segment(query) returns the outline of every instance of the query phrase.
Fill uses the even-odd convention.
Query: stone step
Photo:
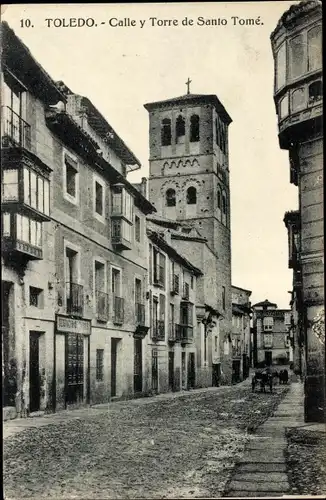
[[[253,472],[262,473],[267,473],[265,474],[277,472],[277,473],[286,472],[286,464],[284,463],[263,463],[258,462],[254,463],[239,463],[236,467],[236,472],[240,474],[241,473]]]
[[[239,463],[284,463],[285,461],[284,453],[283,449],[281,450],[277,450],[274,454],[274,450],[267,450],[264,454],[259,450],[249,450],[239,459]]]
[[[267,472],[269,473],[263,472],[236,472],[233,478],[234,481],[249,482],[253,483],[258,482],[277,482],[286,483],[288,479],[287,478],[287,474],[283,472]]]
[[[268,491],[263,491],[251,492],[247,491],[245,492],[243,491],[231,490],[224,496],[233,498],[246,497],[244,498],[253,497],[264,497],[269,498],[274,496],[277,497],[280,495],[277,492],[273,493]]]
[[[244,481],[240,481],[232,480],[229,486],[230,490],[247,492],[249,491],[253,492],[264,491],[262,492],[268,491],[269,493],[274,492],[281,494],[286,494],[289,490],[289,485],[287,481],[279,482],[268,481],[268,475],[265,482],[254,482],[252,483]]]

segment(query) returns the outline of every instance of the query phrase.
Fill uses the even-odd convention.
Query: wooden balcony
[[[185,344],[194,342],[193,341],[193,326],[189,325],[179,325],[180,329],[180,337],[181,343]]]
[[[78,316],[82,317],[84,312],[84,289],[82,285],[76,283],[68,282],[66,284],[66,306],[67,314]]]
[[[28,149],[32,148],[31,147],[31,126],[9,107],[7,106],[1,106],[1,147],[4,148],[20,147]]]

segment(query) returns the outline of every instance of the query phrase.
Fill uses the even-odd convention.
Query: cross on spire
[[[190,82],[191,84],[192,80],[190,80],[189,76],[187,82],[185,82],[185,83],[187,87],[187,94],[190,94]]]

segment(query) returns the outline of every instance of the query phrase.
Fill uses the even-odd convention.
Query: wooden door
[[[39,361],[39,339],[40,335],[39,332],[30,332],[30,342],[29,365],[29,392],[30,404],[29,406],[30,412],[40,411],[40,384]]]
[[[193,353],[189,353],[188,358],[188,388],[190,388],[194,389],[195,387],[195,354]]]
[[[140,339],[136,338],[135,340],[134,338],[134,391],[135,393],[140,392],[142,392],[142,384],[143,386],[142,377],[142,339]]]
[[[111,339],[111,397],[115,397],[117,394],[117,345],[119,340],[117,339]]]
[[[175,352],[171,351],[169,353],[169,362],[168,366],[169,378],[169,389],[170,391],[174,391],[175,386],[174,381],[174,353]]]
[[[78,405],[84,402],[84,338],[81,334],[69,333],[66,337],[66,405]]]

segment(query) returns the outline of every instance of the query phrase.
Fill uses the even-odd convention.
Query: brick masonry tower
[[[149,143],[150,147],[149,198],[156,208],[159,215],[169,219],[184,222],[196,228],[202,236],[206,238],[209,247],[215,256],[215,262],[211,264],[216,268],[216,284],[211,283],[212,289],[212,300],[223,313],[224,320],[221,327],[221,334],[231,333],[232,307],[231,276],[230,190],[229,175],[228,127],[232,120],[216,95],[201,95],[189,93],[189,80],[187,81],[188,93],[182,96],[162,101],[145,104],[145,108],[149,113]],[[207,276],[207,281],[213,281],[212,276]]]
[[[300,228],[299,240],[296,245],[295,268],[298,275],[298,265],[302,279],[295,282],[295,297],[302,297],[298,306],[299,322],[303,327],[305,350],[305,421],[325,421],[325,340],[324,317],[324,269],[323,228],[323,140],[322,117],[323,113],[322,86],[322,1],[310,0],[294,5],[284,13],[271,36],[272,47],[275,63],[275,76],[274,99],[278,116],[279,138],[280,147],[289,151],[290,167],[290,182],[298,186],[299,202],[298,220],[295,225]]]

